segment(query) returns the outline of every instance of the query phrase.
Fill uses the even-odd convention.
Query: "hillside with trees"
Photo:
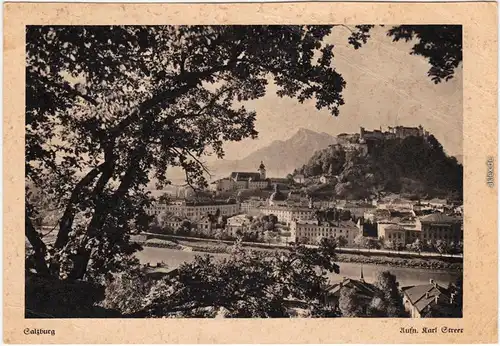
[[[331,186],[335,195],[339,197],[354,198],[365,198],[383,191],[411,195],[417,197],[448,197],[456,199],[462,199],[463,181],[463,166],[453,157],[448,156],[444,151],[442,146],[434,136],[430,135],[426,138],[413,136],[402,139],[388,139],[370,146],[369,153],[365,156],[353,152],[346,153],[342,146],[334,145],[314,153],[307,164],[300,168],[295,170],[293,174],[302,174],[307,178],[323,175],[329,175],[335,177]]]

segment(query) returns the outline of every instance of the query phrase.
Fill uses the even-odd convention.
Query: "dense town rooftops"
[[[343,221],[330,221],[328,222],[330,226],[330,227],[334,227],[349,228],[347,227],[353,228],[357,228],[357,225],[351,220],[347,220]]]
[[[373,209],[377,208],[373,205],[368,203],[363,202],[359,203],[354,203],[348,202],[350,203],[347,203],[339,205],[340,208],[345,208],[343,209],[352,208],[364,208]]]
[[[442,213],[434,213],[432,214],[431,214],[420,217],[420,221],[421,223],[442,224],[455,224],[460,223],[463,221],[461,219],[454,216],[450,216]]]
[[[296,221],[297,225],[317,225],[323,227],[348,228],[357,228],[357,226],[352,220],[338,221],[326,221],[320,222],[316,219],[311,219],[309,220],[298,220]]]
[[[309,212],[313,212],[313,209],[305,207],[290,206],[278,205],[274,205],[272,206],[263,206],[259,208],[263,209],[274,210],[279,210],[295,212],[303,212],[307,211]]]
[[[424,204],[439,204],[446,205],[448,203],[446,199],[442,199],[434,198],[435,199],[427,200],[422,200],[421,203]]]
[[[389,204],[409,204],[413,205],[415,202],[410,200],[397,197],[393,199],[382,200],[382,202]]]
[[[238,214],[240,215],[236,215],[227,219],[227,223],[231,225],[232,226],[242,226],[249,223],[250,221],[250,219],[248,215],[244,214]]]

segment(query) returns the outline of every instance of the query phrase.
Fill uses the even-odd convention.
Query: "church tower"
[[[265,180],[266,178],[266,170],[264,165],[262,161],[261,162],[261,163],[259,167],[258,171],[260,174],[260,178],[261,180]]]

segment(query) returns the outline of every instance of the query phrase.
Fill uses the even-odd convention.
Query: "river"
[[[422,284],[427,284],[432,279],[441,285],[446,286],[458,277],[460,273],[427,269],[394,267],[385,265],[378,265],[362,264],[364,279],[368,282],[374,282],[378,272],[387,270],[394,274],[401,286],[406,286]],[[175,268],[183,263],[193,261],[196,255],[205,255],[208,253],[186,251],[162,248],[144,247],[144,249],[136,254],[137,258],[144,264],[149,263],[163,262],[170,268]],[[361,264],[357,263],[339,263],[340,269],[340,274],[330,273],[329,277],[332,283],[340,281],[344,277],[359,278],[361,271]],[[217,258],[221,258],[228,257],[228,254],[209,254]]]

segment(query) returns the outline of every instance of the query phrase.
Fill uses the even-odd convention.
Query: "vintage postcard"
[[[4,342],[13,343],[493,343],[497,341],[497,6],[494,2],[455,3],[302,3],[261,4],[5,4],[4,49]]]

